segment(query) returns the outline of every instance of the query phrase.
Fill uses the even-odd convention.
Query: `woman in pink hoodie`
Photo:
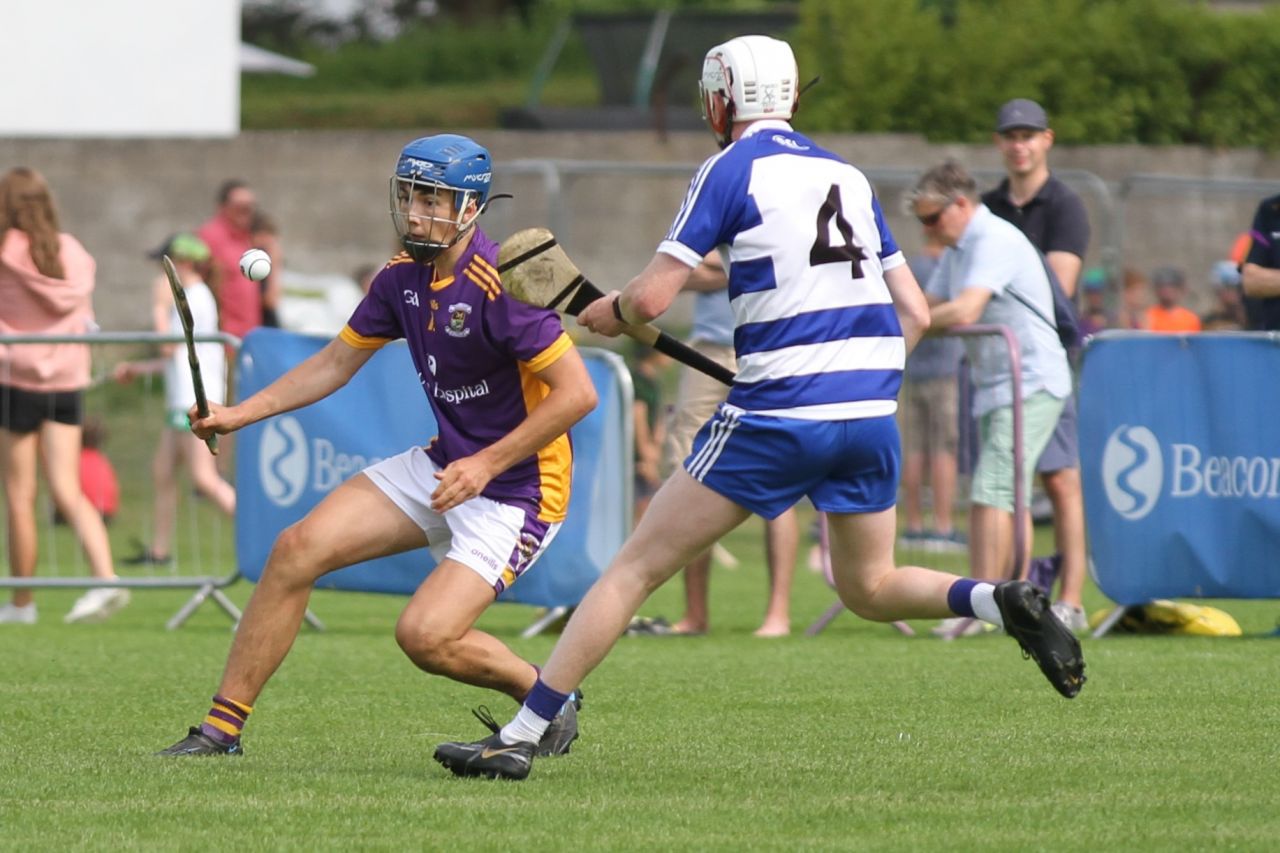
[[[81,491],[78,469],[82,438],[82,392],[89,383],[89,350],[86,344],[0,344],[0,474],[4,485],[10,569],[14,577],[33,577],[37,559],[37,459],[41,464],[56,507],[75,529],[95,579],[115,579],[105,523]],[[38,172],[19,166],[0,177],[0,334],[81,334],[92,328],[95,261],[74,237],[59,231],[57,214],[48,185]],[[122,588],[98,587],[81,596],[65,619],[70,622],[104,618],[129,602],[129,591]],[[37,619],[30,589],[15,589],[12,602],[0,608],[0,624],[33,624]]]

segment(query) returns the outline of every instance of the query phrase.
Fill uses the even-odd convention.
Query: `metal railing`
[[[240,572],[233,566],[224,573],[183,575],[174,573],[162,576],[121,576],[111,579],[87,577],[53,576],[19,578],[6,575],[0,576],[0,588],[21,589],[84,588],[170,589],[194,589],[195,593],[165,625],[171,630],[180,627],[204,601],[211,600],[237,623],[241,614],[239,609],[222,591],[240,579]],[[87,346],[159,344],[180,344],[185,342],[184,335],[149,332],[96,332],[78,335],[13,334],[0,335],[0,346],[42,344],[83,344]],[[196,334],[194,340],[201,343],[220,343],[237,351],[241,341],[234,336],[224,333]],[[0,384],[5,384],[5,377],[0,374]]]

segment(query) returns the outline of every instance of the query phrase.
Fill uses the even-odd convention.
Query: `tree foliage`
[[[801,20],[793,37],[805,81],[820,73],[824,82],[804,96],[803,125],[807,130],[920,133],[935,141],[982,141],[989,137],[998,105],[1013,97],[1031,97],[1046,106],[1060,142],[1086,144],[1126,143],[1280,147],[1280,102],[1268,80],[1280,63],[1280,4],[1256,14],[1224,14],[1199,3],[1169,0],[807,0],[783,4],[744,0],[438,0],[428,18],[418,0],[374,0],[347,23],[316,22],[307,0],[262,0],[244,7],[248,40],[302,56],[320,71],[311,81],[254,81],[260,91],[349,93],[498,80],[530,80],[558,25],[574,12],[625,13],[666,8],[733,12],[798,6]],[[558,58],[555,73],[588,82],[594,76],[581,35],[573,35]],[[375,32],[390,16],[396,36],[388,39]]]
[[[1013,97],[1032,97],[1048,109],[1059,140],[1070,143],[1122,143],[1280,146],[1280,102],[1267,85],[1267,73],[1280,59],[1280,8],[1249,15],[1219,14],[1202,5],[1154,0],[963,0],[911,3],[900,0],[805,0],[796,41],[803,76],[821,73],[825,82],[805,98],[805,127],[812,129],[860,132],[918,132],[936,140],[979,141],[989,136],[998,105]]]

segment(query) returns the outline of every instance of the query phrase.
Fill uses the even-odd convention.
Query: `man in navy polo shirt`
[[[1280,194],[1263,200],[1260,204],[1251,227],[1249,249],[1241,268],[1247,326],[1248,330],[1280,330]]]
[[[1055,139],[1042,106],[1028,99],[1013,99],[1002,106],[998,114],[994,140],[1004,159],[1007,176],[997,187],[982,195],[982,202],[998,216],[1016,225],[1046,258],[1067,296],[1073,299],[1091,233],[1085,208],[1078,195],[1050,173],[1047,157]],[[1069,395],[1057,428],[1035,466],[1053,508],[1057,553],[1048,564],[1060,568],[1061,588],[1053,611],[1074,631],[1088,627],[1080,601],[1087,569],[1087,555],[1074,397]]]

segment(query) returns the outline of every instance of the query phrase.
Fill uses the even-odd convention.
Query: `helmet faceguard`
[[[390,182],[390,212],[399,238],[406,251],[416,261],[426,264],[462,239],[486,207],[491,183],[491,159],[488,151],[467,137],[450,134],[442,134],[413,141],[403,149]],[[451,194],[448,205],[440,205],[443,190]]]
[[[711,49],[705,57],[700,84],[703,117],[722,149],[731,143],[734,122],[774,119],[790,120],[795,111],[798,98],[798,70],[792,49],[786,42],[765,36],[754,35],[738,37]]]

